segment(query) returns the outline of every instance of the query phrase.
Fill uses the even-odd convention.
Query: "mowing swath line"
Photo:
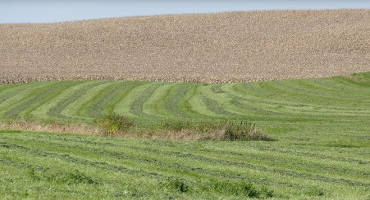
[[[285,102],[287,101],[283,102],[266,101],[269,97],[252,96],[251,92],[249,91],[247,92],[243,90],[239,89],[242,85],[233,85],[230,87],[224,87],[225,89],[226,95],[230,97],[233,104],[237,107],[250,110],[258,116],[275,117],[282,116],[286,116],[288,112],[284,112],[276,109],[276,106],[285,105],[291,105]],[[261,88],[261,94],[262,92],[263,88],[262,90]],[[271,92],[270,95],[272,94]]]
[[[49,84],[50,83],[40,82],[35,82],[37,83],[19,85],[19,86],[11,88],[10,91],[5,91],[2,95],[1,93],[0,98],[2,100],[0,103],[0,109],[5,108],[5,109],[0,111],[1,114],[11,107],[25,99],[28,95],[32,95],[34,91],[40,88],[45,87],[45,84]]]
[[[31,112],[32,112],[46,103],[52,101],[53,99],[64,91],[69,89],[78,84],[75,82],[71,82],[67,81],[65,85],[62,84],[60,87],[58,86],[53,87],[52,90],[53,90],[51,94],[49,95],[47,95],[40,99],[40,102],[37,104],[31,104],[33,105],[29,107],[31,108],[24,109],[26,110],[22,112],[24,116],[29,116]]]
[[[224,91],[225,95],[227,95],[231,99],[230,103],[249,114],[251,111],[252,113],[250,114],[254,114],[259,116],[264,115],[262,116],[281,115],[285,115],[285,113],[277,111],[271,108],[270,109],[271,105],[270,103],[268,109],[266,109],[266,106],[260,106],[259,102],[256,100],[251,99],[253,98],[247,98],[247,96],[245,95],[241,96],[234,94],[234,90],[237,85],[232,85],[232,87],[223,87],[219,89],[223,91]]]
[[[18,97],[18,101],[16,100],[12,100],[12,98],[8,99],[13,101],[10,103],[12,104],[8,105],[8,110],[4,110],[4,116],[7,117],[7,115],[11,115],[13,110],[21,112],[25,109],[21,109],[26,107],[24,107],[25,101],[26,103],[33,99],[37,98],[38,96],[39,95],[44,93],[44,91],[50,89],[52,86],[57,84],[58,83],[49,82],[40,83],[41,85],[38,87],[32,88],[34,87],[29,88],[28,86],[30,86],[27,84],[23,86],[26,86],[24,94],[23,93],[21,90],[20,94],[16,94],[14,97],[18,96],[16,95],[21,95],[19,99]],[[22,108],[20,109],[17,107],[21,107]]]
[[[359,89],[361,88],[357,87],[349,87],[346,85],[348,87],[345,87],[334,89],[330,89],[321,81],[320,80],[322,79],[314,79],[312,80],[297,80],[298,83],[299,81],[299,88],[297,87],[298,85],[293,84],[289,84],[290,89],[291,87],[293,90],[296,86],[299,91],[304,91],[310,94],[316,94],[325,97],[335,97],[339,100],[354,100],[354,99],[358,100],[363,101],[366,96],[361,94],[365,91],[362,87],[361,90],[357,90]],[[338,84],[338,82],[334,80],[330,80],[330,82],[325,82],[328,84],[333,85]],[[350,96],[345,93],[353,91],[356,90],[356,95],[352,95]],[[281,85],[288,85],[286,82],[282,82],[285,83]]]
[[[203,103],[205,104],[209,111],[210,111],[218,115],[219,118],[227,118],[231,117],[235,119],[241,118],[245,118],[245,116],[242,116],[225,110],[222,106],[218,104],[218,102],[212,99],[211,99],[204,95],[200,95],[202,96],[200,97]]]
[[[361,96],[364,94],[369,94],[368,87],[362,88],[364,87],[354,87],[351,85],[343,81],[342,82],[343,78],[339,77],[334,77],[331,79],[315,79],[315,81],[314,83],[319,85],[330,90],[339,91],[347,91],[351,92],[356,91],[356,94]],[[366,79],[370,80],[369,78]]]
[[[331,116],[334,114],[348,115],[353,114],[352,116],[357,116],[358,112],[354,111],[351,107],[344,109],[341,107],[336,107],[324,105],[320,105],[320,101],[313,103],[311,102],[307,104],[308,101],[301,98],[296,99],[295,103],[288,101],[291,101],[293,97],[288,95],[286,98],[279,101],[275,97],[281,98],[288,91],[281,91],[280,95],[274,97],[274,100],[267,101],[262,97],[257,96],[252,99],[246,99],[246,95],[240,96],[238,94],[238,98],[246,100],[262,107],[270,107],[273,105],[280,106],[284,106],[284,113],[292,115],[303,115],[307,117],[316,118],[320,115],[321,116],[325,115],[325,117]],[[234,89],[228,91],[231,93],[238,92],[242,92],[238,87],[234,87]],[[366,116],[369,114],[366,112],[361,115]],[[298,104],[298,102],[302,102],[302,104]],[[320,110],[314,109],[316,108],[320,108]],[[272,109],[276,110],[277,109],[272,107]]]
[[[298,156],[288,156],[291,154],[281,154],[276,156],[273,151],[273,154],[266,154],[266,152],[260,152],[258,151],[254,153],[248,151],[241,153],[235,153],[223,151],[202,151],[202,149],[194,147],[190,148],[176,147],[176,149],[166,148],[162,145],[161,150],[157,149],[153,149],[149,147],[154,147],[153,144],[145,144],[145,150],[149,152],[163,152],[164,155],[168,155],[175,154],[181,157],[192,157],[194,153],[200,156],[204,156],[199,154],[199,152],[203,152],[210,153],[206,155],[212,155],[216,158],[222,157],[231,162],[237,162],[244,161],[238,165],[242,165],[246,161],[253,161],[261,164],[261,161],[268,161],[269,163],[264,164],[270,165],[275,163],[270,163],[275,158],[277,163],[289,163],[293,166],[298,166],[318,169],[329,170],[327,171],[335,170],[344,174],[352,173],[352,175],[360,174],[363,176],[370,176],[370,172],[357,170],[349,169],[349,165],[344,166],[340,165],[342,163],[337,162],[338,167],[329,166],[324,163],[320,163],[316,161],[321,161],[321,159],[317,160],[303,160]],[[124,145],[126,146],[124,147],[144,149],[140,146]],[[289,168],[289,166],[284,166],[284,168]],[[184,153],[182,152],[193,152],[191,153]],[[114,146],[113,144],[109,146]],[[340,166],[341,168],[337,168]]]
[[[324,165],[317,163],[313,163],[306,160],[291,160],[290,158],[286,158],[282,159],[279,157],[277,162],[286,164],[290,161],[292,162],[287,166],[275,166],[270,164],[276,164],[271,160],[275,157],[273,155],[269,155],[269,157],[256,157],[264,154],[243,154],[243,162],[234,159],[230,160],[230,157],[224,157],[228,159],[221,159],[215,154],[211,157],[200,154],[192,149],[188,150],[193,153],[184,153],[178,149],[178,151],[168,150],[153,149],[153,148],[129,145],[125,145],[125,147],[139,152],[154,153],[159,156],[168,155],[181,158],[194,160],[201,161],[207,164],[209,163],[218,164],[221,166],[238,166],[244,168],[248,166],[253,169],[258,169],[262,166],[270,166],[275,168],[275,170],[287,169],[290,165],[294,166],[294,171],[300,171],[298,172],[307,171],[303,173],[321,173],[321,174],[333,171],[334,170],[341,173],[341,175],[348,175],[349,172],[352,177],[345,177],[351,179],[359,177],[355,175],[367,176],[370,177],[370,173],[363,171],[357,171],[352,169],[346,168],[341,168]],[[318,169],[325,170],[319,172],[315,171],[311,172],[311,169]],[[264,167],[263,171],[272,171],[265,168]],[[257,165],[250,163],[251,161],[259,164]],[[261,161],[269,161],[267,162],[261,163]],[[249,163],[244,162],[248,160]],[[295,168],[300,167],[299,170]],[[360,177],[365,179],[367,177]]]
[[[81,151],[78,152],[84,151],[91,152],[94,154],[98,153],[106,156],[110,156],[118,161],[125,160],[125,164],[129,165],[133,168],[137,168],[137,164],[141,163],[140,164],[140,168],[144,168],[149,171],[140,170],[139,172],[145,172],[145,174],[154,174],[158,177],[173,177],[173,174],[179,175],[182,179],[186,175],[193,179],[198,179],[198,177],[206,178],[212,180],[216,177],[221,178],[233,179],[245,181],[249,181],[258,182],[261,184],[268,184],[264,179],[259,179],[251,178],[239,175],[229,175],[221,173],[217,171],[213,171],[205,170],[198,168],[189,167],[181,165],[175,163],[171,163],[171,164],[154,159],[143,158],[139,158],[135,155],[128,155],[114,152],[110,152],[104,151],[97,149],[88,149],[80,147],[74,147],[70,145],[66,145],[54,143],[52,143],[53,147],[54,148],[58,146],[65,149],[77,148]],[[37,149],[20,146],[21,148],[20,150],[40,156],[51,157],[53,153],[39,150],[40,145]],[[70,160],[73,162],[79,163],[80,158],[79,160]],[[42,141],[34,140],[34,141],[39,143]],[[163,173],[167,174],[171,174],[171,176],[165,175]],[[296,186],[303,187],[300,184]],[[44,144],[49,145],[45,141]],[[162,173],[157,173],[158,170]],[[13,138],[12,140],[18,140]],[[122,167],[120,164],[118,167]],[[146,166],[144,167],[144,162]],[[129,168],[124,167],[125,169]]]
[[[273,83],[275,84],[271,84],[265,85],[271,90],[280,91],[280,93],[285,95],[290,98],[294,98],[296,102],[303,101],[308,101],[308,100],[315,105],[321,102],[327,102],[334,101],[337,103],[345,104],[354,100],[352,97],[348,99],[346,98],[340,98],[336,96],[338,95],[332,96],[326,96],[325,93],[316,93],[314,89],[313,89],[306,91],[304,88],[295,86],[292,84],[282,84],[285,82],[278,82],[279,84]],[[342,91],[338,91],[339,94]]]
[[[270,109],[270,110],[264,108],[267,106],[255,106],[254,101],[250,101],[245,98],[238,96],[235,95],[228,91],[223,89],[225,85],[219,85],[221,86],[211,88],[211,91],[216,94],[221,98],[226,99],[225,106],[222,106],[227,110],[231,111],[236,114],[239,115],[243,116],[243,118],[251,120],[251,119],[256,118],[263,116],[275,117],[275,118],[282,115],[283,113]]]
[[[137,116],[138,117],[146,117],[150,118],[153,117],[157,117],[155,116],[149,115],[143,112],[143,107],[145,102],[152,96],[156,89],[157,89],[164,84],[162,83],[154,83],[143,91],[142,95],[137,98],[131,106],[129,112]]]
[[[329,166],[323,163],[318,163],[317,161],[307,160],[303,160],[298,157],[291,157],[286,154],[277,156],[267,154],[263,152],[254,153],[246,152],[237,157],[233,156],[229,156],[232,154],[226,154],[222,155],[220,152],[216,152],[210,153],[210,151],[207,151],[207,157],[203,154],[199,154],[199,149],[195,148],[187,149],[189,148],[182,148],[161,150],[157,149],[149,148],[154,146],[150,145],[146,145],[144,149],[140,146],[125,145],[125,147],[132,148],[135,150],[147,151],[148,153],[152,152],[159,153],[165,155],[173,155],[184,158],[194,158],[194,160],[206,160],[206,162],[218,163],[225,166],[230,165],[230,166],[234,165],[243,167],[244,165],[246,166],[251,163],[249,162],[261,164],[274,167],[284,168],[284,169],[292,167],[300,167],[299,171],[304,170],[308,172],[312,170],[306,170],[309,169],[320,169],[325,170],[320,172],[313,172],[316,173],[326,173],[333,170],[339,172],[343,175],[348,175],[349,172],[352,177],[347,178],[354,178],[354,176],[361,174],[361,176],[370,176],[369,172],[357,170],[349,169],[349,166],[341,166],[341,168]],[[276,164],[279,163],[285,164],[289,163],[289,166],[282,166],[280,165],[274,166],[274,157],[276,157]],[[221,155],[223,159],[219,159]]]
[[[165,108],[165,98],[168,96],[170,89],[175,86],[172,84],[164,84],[164,85],[156,89],[156,90],[144,104],[143,107],[143,112],[150,115],[154,116],[154,115],[162,119],[167,119],[171,117],[172,113],[166,111]]]
[[[118,84],[113,85],[108,88],[106,88],[96,95],[96,99],[95,97],[90,103],[87,103],[90,105],[87,111],[87,114],[91,117],[95,117],[95,118],[100,116],[104,113],[110,113],[108,112],[104,112],[105,108],[114,106],[114,99],[117,99],[117,96],[120,96],[121,92],[126,93],[130,91],[136,85],[135,82],[118,82]]]
[[[368,99],[363,97],[362,99],[354,98],[354,94],[349,96],[348,94],[346,98],[341,98],[339,94],[343,93],[345,91],[338,91],[330,96],[327,95],[327,93],[322,91],[318,92],[317,93],[318,89],[310,88],[307,90],[300,87],[293,86],[292,84],[289,85],[285,84],[284,88],[281,88],[281,91],[289,94],[290,97],[294,98],[294,97],[298,98],[303,95],[305,101],[309,101],[313,104],[320,108],[320,110],[315,110],[316,112],[320,112],[323,114],[330,112],[332,113],[345,114],[351,114],[349,113],[357,114],[358,112],[354,110],[356,108],[353,106],[348,106],[354,102],[361,102],[361,105],[366,106],[367,102],[365,104],[364,99]],[[334,101],[341,106],[333,106],[327,103]],[[275,85],[272,87],[276,88],[280,87],[279,85]],[[301,101],[299,98],[295,101]],[[288,90],[283,89],[288,87]]]
[[[93,166],[93,167],[111,171],[125,172],[127,175],[131,175],[132,176],[138,174],[142,175],[143,176],[148,176],[161,180],[170,178],[175,176],[168,176],[160,174],[153,172],[148,172],[141,170],[129,169],[125,167],[120,166],[111,164],[111,163],[102,162],[98,162],[84,159],[66,154],[62,154],[46,151],[41,151],[36,149],[28,148],[31,151],[27,151],[27,153],[36,154],[34,155],[50,158],[57,158],[60,160],[66,161],[79,164],[88,166],[89,167]],[[198,181],[189,181],[187,178],[187,182],[190,184],[203,184]],[[214,180],[214,178],[212,178],[208,180]],[[299,188],[303,188],[306,186],[303,186]],[[20,149],[24,150],[24,147]],[[182,176],[181,179],[185,179]],[[291,184],[292,187],[295,184]],[[205,178],[207,177],[202,177]]]
[[[214,88],[208,91],[207,89],[203,96],[207,96],[207,98],[211,99],[215,99],[215,103],[216,103],[220,104],[223,109],[228,112],[235,116],[235,118],[243,119],[248,120],[252,120],[261,118],[262,116],[271,118],[275,117],[276,119],[278,113],[274,111],[270,111],[266,109],[261,107],[255,106],[250,102],[246,101],[243,101],[243,99],[236,96],[234,96],[226,92],[222,89],[223,87],[219,86],[221,87],[216,88],[216,92]]]
[[[114,97],[111,102],[110,102],[105,106],[104,111],[105,109],[107,113],[114,113],[117,106],[117,104],[118,104],[122,101],[134,90],[139,87],[148,84],[145,82],[132,82],[132,86],[131,86],[124,90],[119,91]],[[124,81],[122,84],[126,84]]]
[[[38,156],[48,158],[57,158],[62,161],[67,162],[83,165],[89,167],[93,167],[102,169],[107,170],[111,170],[122,173],[126,175],[135,176],[139,175],[144,176],[148,176],[153,178],[162,180],[167,179],[174,177],[173,175],[166,175],[152,171],[146,171],[141,169],[137,169],[136,165],[131,163],[131,164],[128,163],[129,159],[124,163],[134,166],[132,168],[120,165],[116,165],[112,163],[108,163],[104,161],[100,161],[88,160],[77,156],[73,156],[69,154],[61,153],[63,154],[53,152],[40,150],[39,148],[34,148],[26,147],[16,144],[0,142],[0,147],[3,145],[17,149],[28,154],[33,154],[31,155]],[[59,147],[63,149],[76,149],[69,145],[65,146],[62,144],[54,143],[55,147]],[[99,153],[101,151],[91,151],[92,149],[86,151],[90,153],[93,152],[93,154]],[[32,165],[26,163],[28,167],[32,167]],[[121,159],[117,159],[120,160],[125,157],[120,156]],[[47,142],[42,144],[48,145]],[[52,150],[55,151],[55,149]],[[80,149],[82,148],[77,148]]]
[[[362,88],[368,88],[370,84],[369,73],[362,73],[358,75],[363,77],[362,78],[355,80],[356,77],[353,76],[352,78],[338,77],[337,76],[337,80],[344,82],[348,85],[349,84]]]
[[[228,107],[230,99],[226,97],[222,96],[222,94],[220,93],[214,93],[209,85],[203,87],[203,90],[200,96],[201,99],[208,109],[214,113],[215,113],[222,116],[229,116],[235,118],[244,118],[246,117],[246,113],[242,114],[239,114],[231,111],[229,105]]]
[[[81,101],[83,98],[84,100],[80,102],[83,102],[83,104],[80,104],[80,107],[76,107],[77,111],[76,114],[77,116],[75,117],[85,117],[91,119],[95,119],[88,115],[87,111],[90,106],[90,103],[95,100],[100,92],[105,90],[105,89],[110,87],[110,86],[115,84],[115,82],[109,81],[102,81],[102,84],[99,84],[94,87],[88,90],[92,92],[86,92],[84,95],[80,96]]]
[[[197,84],[193,86],[195,87],[191,87],[187,93],[188,93],[186,97],[181,101],[180,100],[179,105],[184,108],[184,112],[186,112],[195,117],[202,118],[208,118],[208,116],[201,113],[196,109],[192,106],[191,101],[191,99],[195,97],[197,93],[197,92],[201,85],[199,84]]]
[[[89,117],[90,116],[83,115],[86,107],[88,107],[87,102],[89,102],[96,94],[110,85],[114,83],[113,82],[103,81],[91,81],[93,85],[94,84],[97,84],[94,87],[89,88],[89,90],[74,101],[69,103],[61,112],[62,115],[66,116],[65,120],[66,119],[70,119],[72,123],[77,122],[91,123],[94,119]],[[101,83],[100,85],[96,83]]]
[[[150,176],[154,178],[171,178],[154,172],[147,172],[142,170],[138,170],[129,168],[119,165],[115,165],[105,162],[89,160],[67,154],[61,154],[53,152],[44,151],[37,149],[22,146],[17,144],[7,143],[0,142],[0,147],[8,146],[5,148],[11,148],[16,149],[28,154],[32,154],[33,156],[37,156],[47,158],[47,159],[52,158],[57,158],[61,161],[63,161],[67,163],[71,163],[78,164],[88,167],[94,167],[106,170],[113,170],[117,172],[123,173],[126,175],[134,176],[137,175]],[[43,166],[9,160],[1,159],[0,157],[0,161],[6,164],[10,164],[19,167],[30,169],[46,170],[47,168],[43,167]]]
[[[310,80],[291,81],[301,85],[297,86],[291,86],[288,81],[277,81],[278,86],[271,86],[277,82],[241,84],[220,84],[216,85],[198,84],[165,84],[158,87],[155,91],[163,90],[163,87],[172,87],[162,99],[151,100],[153,96],[146,92],[151,92],[157,83],[147,83],[149,86],[144,89],[146,91],[138,90],[136,95],[129,97],[135,99],[128,99],[127,110],[118,113],[139,117],[145,116],[158,119],[158,117],[177,118],[181,116],[201,119],[210,117],[219,118],[226,118],[255,120],[294,121],[310,121],[324,119],[333,121],[337,119],[338,114],[347,121],[364,119],[370,115],[363,102],[356,110],[353,105],[347,105],[346,102],[336,100],[336,103],[344,104],[344,106],[327,106],[320,101],[308,102],[311,98],[322,95],[317,91],[321,89],[318,87],[310,86]],[[114,108],[119,111],[121,104],[117,105],[121,99],[111,104],[105,102],[111,98],[117,100],[118,97],[103,89],[98,91],[94,91],[92,95],[88,95],[90,99],[85,99],[83,104],[68,109],[78,109],[79,113],[72,112],[69,116],[76,120],[86,121],[98,117],[98,111],[93,109],[103,110],[107,113],[112,113]],[[114,82],[108,82],[105,89],[109,89],[113,93],[113,85],[120,85]],[[310,91],[316,96],[296,94],[301,93],[300,89]],[[82,114],[87,118],[74,118],[81,115]],[[25,114],[30,112],[26,109]],[[109,95],[105,99],[104,95]],[[144,97],[144,101],[139,99]],[[141,84],[139,82],[132,84]],[[296,101],[291,103],[292,99]],[[34,92],[30,96],[35,95]]]
[[[11,97],[11,94],[8,94],[12,92],[7,91],[10,90],[12,91],[15,88],[22,88],[22,85],[18,85],[19,84],[15,85],[1,85],[0,90],[0,102],[2,102]],[[14,94],[14,91],[13,92]]]
[[[251,148],[256,151],[263,153],[263,152],[278,153],[282,155],[293,155],[297,157],[304,157],[313,158],[319,160],[329,160],[339,162],[345,162],[350,164],[353,163],[357,163],[362,162],[360,163],[370,164],[370,161],[366,160],[362,160],[348,157],[344,157],[340,155],[335,157],[330,155],[318,153],[310,153],[314,150],[308,150],[304,152],[296,149],[292,150],[272,147],[268,146],[264,147],[258,146],[259,147],[249,145],[248,148]],[[247,151],[240,152],[234,151],[227,151],[223,149],[198,148],[193,146],[191,150],[202,152],[218,154],[222,154],[226,156],[238,157],[243,158]],[[155,140],[150,142],[142,141],[142,145],[148,146],[157,145],[163,147],[179,149],[180,147],[185,150],[189,148],[189,147],[180,143],[176,143],[176,145],[169,144],[168,142],[159,141]],[[109,143],[110,145],[114,144]]]
[[[40,173],[44,173],[47,171],[51,170],[58,175],[63,177],[67,177],[71,175],[71,171],[68,169],[68,165],[73,165],[71,166],[76,167],[76,163],[68,162],[61,163],[61,165],[57,165],[56,161],[53,162],[54,166],[44,166],[43,162],[41,163],[35,164],[34,159],[47,158],[48,161],[50,158],[55,158],[45,152],[39,151],[25,147],[16,144],[6,143],[0,143],[0,153],[1,151],[1,147],[7,146],[6,148],[11,150],[13,154],[17,155],[18,152],[21,152],[27,156],[22,155],[18,157],[22,157],[20,159],[13,157],[4,157],[0,158],[0,164],[8,166],[16,167],[17,169],[22,168],[28,171],[32,170],[35,171],[39,171]],[[84,169],[92,166],[86,166],[85,164]],[[66,157],[66,154],[61,155]],[[25,157],[30,155],[30,158]],[[31,165],[30,161],[33,162]],[[46,164],[50,162],[45,162]],[[67,170],[66,168],[67,165]]]
[[[192,159],[190,158],[196,159],[190,162],[201,159],[205,164],[213,163],[214,164],[219,164],[222,166],[228,165],[231,166],[238,166],[242,169],[248,168],[253,170],[257,170],[263,172],[269,171],[267,172],[276,173],[285,176],[299,177],[303,177],[310,180],[317,181],[317,180],[330,183],[330,182],[334,182],[344,184],[355,184],[361,186],[366,186],[370,184],[352,180],[341,178],[335,178],[314,174],[294,171],[275,168],[268,168],[264,166],[259,165],[255,165],[247,163],[243,163],[232,161],[214,159],[201,156],[197,156],[190,154],[184,154],[183,158]],[[115,157],[118,159],[124,159],[135,160],[139,162],[151,162],[150,159],[157,165],[168,168],[175,167],[180,169],[193,171],[190,166],[186,166],[185,163],[181,166],[177,164],[170,164],[165,161],[160,161],[155,157],[153,158],[151,154],[161,152],[158,150],[138,148],[134,148],[134,152],[141,151],[146,151],[148,156],[152,158],[139,158],[136,156],[144,156],[141,154],[129,155],[127,151],[123,152],[113,152],[105,150],[106,151],[93,148],[88,148],[80,147],[80,145],[72,146],[67,145],[58,143],[50,142],[50,140],[42,141],[34,139],[34,142],[48,144],[54,146],[54,147],[58,145],[64,148],[77,148],[81,151],[92,151],[96,153],[103,154],[107,156]],[[197,171],[202,171],[202,174],[206,174],[210,171],[210,175],[218,174],[218,172],[214,171],[211,174],[210,169],[198,169]],[[166,155],[177,155],[179,154],[168,151]],[[230,170],[228,174],[233,174]],[[130,146],[125,146],[126,149]],[[224,178],[224,175],[220,176]]]
[[[104,84],[104,82],[92,82],[92,83],[83,87],[76,91],[71,95],[58,102],[58,104],[51,108],[50,109],[47,113],[49,116],[64,119],[71,119],[71,117],[68,117],[62,114],[62,112],[67,106],[76,101],[82,96],[88,92],[89,90],[90,89],[102,84]]]
[[[255,105],[259,107],[264,107],[266,111],[269,107],[268,111],[273,112],[277,112],[275,107],[274,106],[296,107],[307,106],[314,106],[317,104],[307,104],[306,100],[301,103],[294,101],[292,103],[291,98],[286,99],[284,95],[287,95],[283,92],[278,92],[278,90],[268,89],[270,85],[266,84],[261,84],[260,89],[255,89],[251,90],[245,89],[244,85],[233,85],[233,87],[229,87],[227,91],[230,94],[237,97],[240,101],[243,100],[251,104]],[[286,112],[279,112],[277,113],[286,114],[290,111],[288,110],[283,110]],[[282,100],[276,100],[280,98]],[[259,90],[255,92],[254,90]]]
[[[114,103],[112,113],[115,113],[129,117],[137,117],[137,116],[129,112],[132,106],[132,104],[134,104],[136,99],[137,99],[142,95],[143,91],[152,85],[154,83],[148,82],[140,82],[142,83],[138,84],[135,86],[130,90],[126,92],[122,93],[118,96],[117,102]]]
[[[58,118],[53,117],[48,114],[51,108],[55,107],[59,102],[64,100],[67,97],[71,95],[76,91],[85,86],[91,84],[91,82],[87,81],[75,81],[76,83],[77,84],[73,86],[69,88],[69,89],[62,92],[58,95],[53,98],[52,101],[49,101],[45,103],[41,106],[34,110],[31,114],[40,120],[57,121],[60,119]]]
[[[170,90],[168,95],[165,99],[165,110],[170,113],[177,117],[187,118],[192,117],[194,117],[194,115],[192,115],[185,111],[181,109],[179,104],[185,99],[188,94],[187,94],[191,87],[193,87],[192,85],[188,84],[175,84]]]
[[[6,112],[5,111],[5,116],[9,118],[13,118],[17,117],[20,113],[24,111],[28,108],[33,104],[38,105],[40,105],[48,99],[46,98],[57,94],[60,90],[65,89],[69,86],[68,82],[64,82],[60,83],[54,82],[56,83],[51,83],[47,85],[46,86],[36,90],[32,95],[24,99],[17,105]]]

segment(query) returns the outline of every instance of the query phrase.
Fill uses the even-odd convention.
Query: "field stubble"
[[[166,81],[215,82],[243,82],[265,80],[332,76],[358,72],[369,71],[370,54],[370,10],[333,10],[329,11],[272,11],[238,12],[211,14],[196,14],[106,19],[48,24],[0,24],[0,83],[25,82],[36,80],[89,79],[161,80]]]

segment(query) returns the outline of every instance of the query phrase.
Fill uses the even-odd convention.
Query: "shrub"
[[[160,124],[159,131],[165,131],[172,132],[172,134],[181,134],[181,132],[185,132],[188,134],[188,138],[196,138],[206,140],[219,140],[238,141],[255,140],[272,141],[273,139],[268,136],[268,135],[257,129],[254,123],[250,123],[246,121],[228,121],[224,120],[218,121],[193,121],[189,120],[179,121],[173,120],[171,121],[162,121]]]
[[[98,125],[102,130],[104,134],[109,135],[117,135],[117,134],[126,132],[129,129],[135,126],[135,121],[128,118],[127,117],[116,114],[110,114],[112,115],[107,115],[100,120],[98,121]]]
[[[224,132],[223,139],[226,140],[234,141],[241,140],[257,140],[270,141],[273,139],[268,136],[268,135],[264,133],[259,130],[257,130],[255,124],[244,121],[239,121],[235,122],[233,121],[229,121],[224,124]]]

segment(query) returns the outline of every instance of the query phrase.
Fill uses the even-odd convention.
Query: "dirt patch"
[[[370,10],[332,10],[328,11],[271,11],[237,12],[210,14],[176,15],[145,17],[117,18],[48,24],[0,24],[0,83],[23,82],[38,80],[86,79],[162,80],[167,81],[224,82],[242,82],[268,80],[332,76],[360,72],[370,71]]]

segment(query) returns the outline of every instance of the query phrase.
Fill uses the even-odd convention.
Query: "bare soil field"
[[[167,81],[222,82],[242,82],[268,80],[332,76],[360,72],[370,71],[370,10],[333,10],[329,11],[270,11],[236,12],[209,14],[197,14],[139,17],[105,19],[47,24],[0,24],[0,83],[23,82],[38,80],[86,79],[162,80]]]

